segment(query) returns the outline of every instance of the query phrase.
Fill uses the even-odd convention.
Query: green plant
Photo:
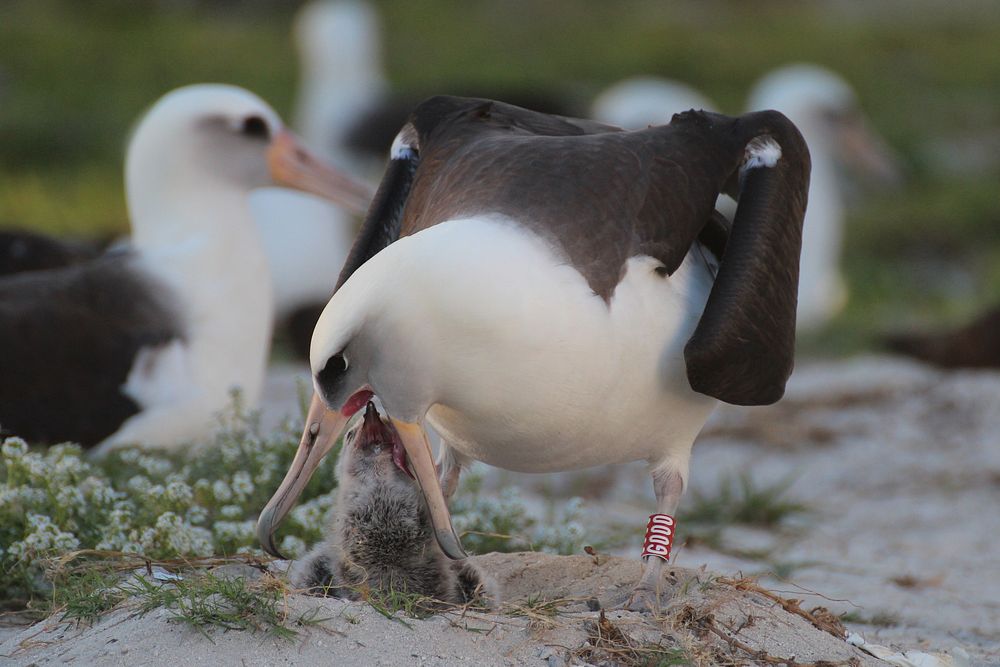
[[[841,615],[839,618],[844,623],[850,623],[880,627],[892,627],[900,624],[900,618],[895,614],[883,611],[874,613],[870,615],[866,615],[860,612],[852,611]]]
[[[689,500],[685,502],[679,520],[681,524],[693,524],[709,527],[723,526],[736,524],[760,527],[774,527],[791,518],[809,512],[808,506],[800,502],[789,500],[785,497],[791,485],[792,480],[783,480],[770,485],[758,485],[748,473],[742,473],[735,479],[724,477],[720,479],[717,489],[712,493],[694,492]]]
[[[189,619],[211,618],[211,608],[200,607],[183,592],[200,590],[188,582],[153,592],[137,584],[131,587],[111,586],[120,571],[157,561],[188,564],[235,556],[262,556],[255,535],[255,518],[287,471],[298,442],[298,424],[288,423],[267,436],[262,432],[258,413],[246,410],[236,394],[231,409],[221,419],[221,428],[212,443],[200,449],[171,452],[149,452],[133,448],[116,451],[101,460],[87,459],[77,445],[61,445],[35,452],[20,438],[7,438],[0,449],[0,599],[5,607],[45,613],[61,609],[67,618],[87,622],[126,599],[140,594],[148,600],[168,600]],[[575,499],[551,511],[550,521],[539,521],[513,492],[502,494],[499,500],[483,495],[481,476],[469,475],[454,505],[455,521],[470,551],[537,549],[563,553],[579,551],[583,536],[580,501]],[[282,551],[293,557],[303,554],[307,546],[320,540],[327,525],[326,515],[335,500],[337,450],[327,457],[278,535]],[[392,614],[401,609],[410,615],[419,611],[418,599],[402,591],[372,592],[372,605]],[[239,588],[222,588],[217,594],[237,593]]]
[[[497,497],[484,495],[482,489],[482,475],[472,472],[465,475],[461,489],[451,502],[455,526],[466,548],[474,553],[503,552],[534,550],[563,554],[580,553],[585,535],[582,520],[582,499],[576,498],[552,504],[544,521],[539,520],[514,488],[504,489]]]
[[[298,439],[297,429],[292,423],[267,436],[261,433],[258,415],[244,409],[238,395],[211,445],[192,451],[154,453],[132,448],[119,450],[100,460],[88,460],[77,445],[61,445],[33,452],[23,440],[9,437],[0,448],[0,597],[8,607],[23,607],[33,599],[51,592],[52,584],[44,573],[49,560],[75,550],[92,550],[138,554],[150,559],[186,558],[259,552],[254,530],[257,514],[272,494],[290,464]],[[281,547],[292,556],[303,553],[306,544],[320,540],[336,484],[333,472],[337,452],[330,455],[303,494],[302,501],[291,514],[281,534]]]

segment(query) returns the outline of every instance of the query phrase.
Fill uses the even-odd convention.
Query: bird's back
[[[111,252],[92,262],[58,269],[20,274],[0,279],[0,396],[0,430],[34,441],[51,443],[70,440],[90,447],[111,434],[124,420],[138,411],[139,405],[121,391],[138,352],[145,347],[161,345],[183,337],[182,324],[177,321],[170,295],[151,278],[134,270],[131,256],[124,252]]]

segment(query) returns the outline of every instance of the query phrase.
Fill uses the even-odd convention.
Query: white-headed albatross
[[[286,477],[260,516],[257,533],[268,552],[277,553],[272,534],[350,418],[375,394],[382,401],[424,493],[440,545],[452,559],[465,556],[446,507],[462,466],[472,459],[514,471],[547,472],[643,459],[649,463],[658,505],[643,554],[648,560],[634,600],[648,605],[669,548],[670,525],[685,484],[693,441],[718,400],[747,405],[774,403],[781,396],[793,362],[796,280],[809,170],[808,150],[796,128],[779,112],[761,112],[734,118],[706,112],[684,112],[664,126],[629,133],[588,121],[552,116],[482,99],[434,97],[419,105],[397,137],[387,171],[333,295],[317,326],[310,351],[315,393],[298,453]],[[723,190],[739,196],[739,205],[728,241],[717,226],[714,201]],[[425,420],[443,436],[439,480],[425,432]]]
[[[70,441],[103,448],[130,443],[154,446],[176,444],[204,436],[214,422],[214,414],[228,405],[230,388],[240,387],[249,401],[255,401],[261,387],[269,343],[272,302],[267,264],[246,199],[251,189],[277,182],[339,199],[356,197],[352,182],[322,166],[300,147],[268,105],[248,91],[224,85],[195,85],[173,91],[159,100],[143,118],[130,142],[126,158],[126,189],[132,229],[132,247],[64,268],[15,274],[0,281],[0,429],[36,442]]]

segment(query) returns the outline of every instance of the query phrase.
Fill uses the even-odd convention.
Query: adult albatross
[[[321,166],[298,145],[269,106],[246,90],[224,85],[197,85],[176,90],[161,98],[144,117],[131,139],[126,158],[126,188],[132,231],[131,248],[109,252],[92,261],[52,270],[18,273],[0,281],[0,430],[39,442],[73,441],[105,448],[121,444],[170,445],[202,437],[211,428],[215,413],[228,405],[230,389],[240,387],[249,401],[255,401],[263,380],[273,303],[266,262],[246,199],[251,189],[278,182],[340,199],[352,194],[349,180]]]
[[[798,261],[809,174],[808,150],[797,129],[779,112],[758,112],[734,118],[707,112],[679,113],[669,125],[629,133],[592,122],[547,115],[484,99],[434,97],[419,105],[398,135],[385,176],[312,341],[311,356],[315,393],[297,455],[286,477],[259,517],[258,534],[267,551],[277,554],[272,534],[350,418],[374,394],[381,398],[428,504],[440,546],[452,559],[465,556],[446,507],[462,466],[472,459],[515,471],[543,472],[638,460],[649,463],[657,501],[643,554],[647,562],[632,602],[652,607],[664,557],[668,558],[674,513],[685,485],[692,443],[718,400],[747,405],[772,403],[781,396],[792,367]],[[714,203],[722,190],[738,196],[739,205],[728,241],[720,237]],[[424,428],[426,420],[442,435],[439,480]]]

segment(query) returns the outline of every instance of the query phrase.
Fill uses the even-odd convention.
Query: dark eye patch
[[[325,395],[330,395],[335,393],[344,380],[345,373],[347,369],[347,362],[342,353],[339,353],[330,357],[322,370],[315,376],[320,389]]]
[[[262,139],[268,139],[270,136],[270,130],[266,121],[260,116],[253,115],[244,118],[241,128],[241,133],[247,136]]]

